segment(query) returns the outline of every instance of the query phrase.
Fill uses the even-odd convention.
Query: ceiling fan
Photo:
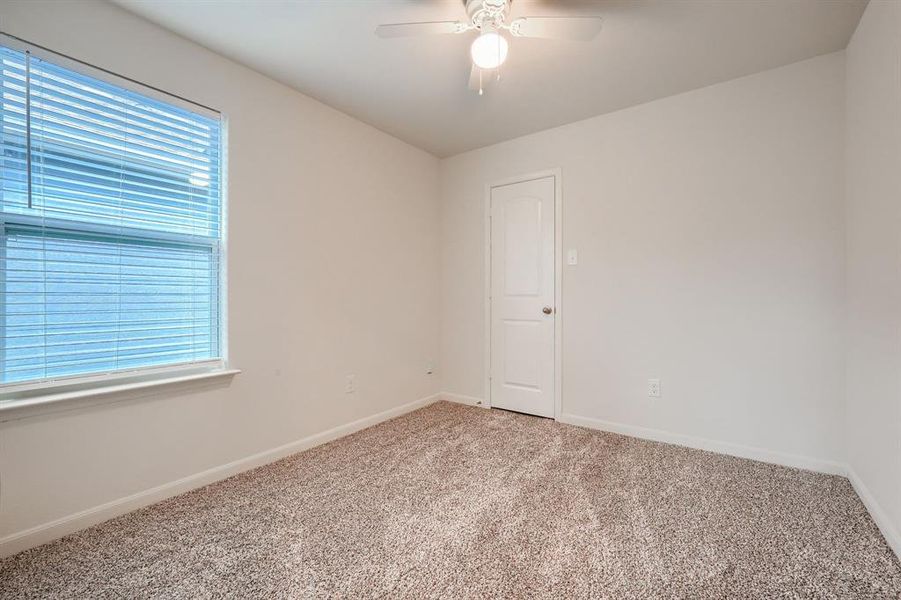
[[[487,84],[492,78],[499,79],[499,69],[506,59],[509,47],[508,41],[500,32],[507,31],[512,37],[522,37],[587,41],[593,39],[601,29],[602,18],[595,16],[542,17],[520,17],[507,23],[512,0],[463,0],[469,21],[448,21],[384,24],[378,26],[374,32],[381,38],[387,38],[441,34],[458,34],[476,31],[478,35],[471,45],[472,68],[470,73],[469,88],[483,95],[483,84]]]

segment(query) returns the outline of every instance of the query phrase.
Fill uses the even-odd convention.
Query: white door
[[[492,188],[490,196],[491,273],[490,306],[490,378],[491,406],[546,417],[554,417],[555,397],[554,351],[555,317],[555,177],[548,177]]]

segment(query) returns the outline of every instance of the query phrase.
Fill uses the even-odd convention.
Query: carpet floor
[[[0,598],[384,598],[737,598],[901,598],[901,567],[846,479],[564,425],[547,420],[441,402],[345,438],[135,512],[0,561]]]

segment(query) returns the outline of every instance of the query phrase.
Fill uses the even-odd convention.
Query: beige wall
[[[232,364],[244,371],[228,386],[175,388],[106,406],[0,424],[0,542],[31,528],[428,396],[439,390],[434,377],[426,375],[426,364],[438,356],[438,159],[103,2],[2,2],[0,20],[4,31],[222,110],[228,117],[229,203],[229,342]],[[345,374],[356,373],[358,393],[344,395]]]
[[[847,395],[848,461],[863,496],[896,552],[901,554],[901,414],[901,75],[901,3],[895,1],[871,0],[847,50],[847,228],[848,316]]]
[[[844,78],[843,53],[836,53],[521,138],[442,160],[442,389],[463,396],[482,398],[484,386],[484,191],[490,182],[548,168],[563,168],[563,248],[579,250],[579,266],[563,268],[563,412],[643,434],[649,429],[667,433],[666,439],[708,440],[811,459],[794,462],[840,471],[843,460],[843,387],[844,237],[843,192]],[[646,379],[660,377],[663,398],[651,400],[646,396]]]

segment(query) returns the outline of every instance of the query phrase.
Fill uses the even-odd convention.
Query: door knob
[[[545,306],[542,310],[543,313],[548,315],[552,313],[553,311],[553,309],[551,307]]]

